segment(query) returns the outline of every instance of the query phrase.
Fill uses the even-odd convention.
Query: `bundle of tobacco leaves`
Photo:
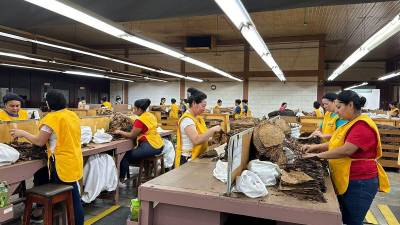
[[[45,146],[44,147],[40,147],[30,144],[32,143],[26,142],[13,142],[10,144],[9,145],[15,149],[20,153],[20,157],[18,161],[26,161],[40,159],[47,159],[47,150]]]
[[[119,135],[114,134],[115,131],[118,130],[129,132],[132,130],[133,126],[132,120],[127,116],[119,112],[115,112],[117,113],[113,113],[110,119],[109,127],[107,131],[107,133],[114,135],[113,136],[113,140],[115,140],[121,138],[121,136]]]

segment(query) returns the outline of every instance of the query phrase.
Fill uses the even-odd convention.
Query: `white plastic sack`
[[[112,138],[113,138],[112,135],[105,133],[104,129],[98,129],[94,135],[93,138],[93,142],[97,144],[106,143],[111,142]]]
[[[164,154],[164,164],[165,168],[170,168],[173,166],[175,158],[175,150],[173,145],[172,142],[166,139],[163,139],[164,144],[163,151],[162,151]]]
[[[0,166],[9,165],[15,162],[19,159],[20,153],[15,149],[10,146],[6,145],[7,144],[0,143]]]
[[[82,199],[85,203],[89,203],[96,199],[97,196],[103,191],[113,191],[117,188],[118,184],[118,176],[117,169],[115,163],[113,159],[110,155],[106,154],[97,154],[89,157],[89,158],[84,167],[83,183],[84,187],[84,191],[82,195]]]
[[[79,127],[81,128],[81,144],[89,144],[92,139],[92,131],[90,127],[88,126],[83,126]]]
[[[259,177],[254,173],[248,170],[244,170],[241,175],[236,180],[236,190],[243,193],[248,197],[252,198],[256,198],[266,196],[268,193],[266,187]]]
[[[220,160],[218,160],[216,164],[216,166],[214,170],[213,171],[213,176],[224,183],[228,182],[227,181],[228,176],[227,172],[228,162],[224,162]]]
[[[276,184],[276,180],[280,175],[280,171],[279,166],[271,162],[267,161],[261,161],[257,159],[258,160],[253,160],[249,162],[247,168],[252,172],[253,172],[258,175],[258,176],[264,184],[266,186],[272,186]]]

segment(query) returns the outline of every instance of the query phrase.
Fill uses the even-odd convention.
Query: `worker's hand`
[[[302,154],[302,158],[306,159],[309,158],[319,158],[318,154],[316,153],[307,153],[303,155]]]
[[[211,128],[211,129],[214,133],[217,132],[221,131],[221,127],[222,126],[218,125]]]
[[[301,148],[301,151],[305,153],[312,153],[316,151],[317,151],[316,145],[311,145],[305,144],[307,145],[303,145]]]
[[[17,129],[11,129],[10,131],[10,135],[14,138],[18,138],[25,137],[27,133],[26,131]]]
[[[122,133],[122,131],[120,130],[115,130],[114,133],[116,135],[121,135]]]
[[[313,137],[314,136],[318,137],[323,138],[323,134],[319,131],[315,131],[309,136]]]

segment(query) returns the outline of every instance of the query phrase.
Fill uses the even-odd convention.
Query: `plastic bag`
[[[258,175],[258,176],[261,180],[266,186],[272,186],[276,184],[276,180],[280,175],[280,173],[279,166],[271,162],[267,161],[261,161],[257,159],[258,160],[253,160],[249,162],[247,168],[252,172],[253,172]]]
[[[90,127],[88,126],[81,126],[81,144],[89,144],[92,138],[92,131]]]
[[[173,145],[172,142],[166,139],[163,139],[164,145],[163,149],[164,157],[164,164],[166,168],[171,168],[173,166],[175,158],[175,150]]]
[[[256,198],[266,196],[268,193],[266,187],[259,177],[254,173],[248,170],[244,170],[241,175],[236,180],[236,190],[243,193],[248,197],[252,198]]]
[[[0,166],[9,165],[16,162],[19,158],[20,154],[17,150],[8,145],[1,143],[0,144]]]
[[[220,160],[218,160],[216,164],[216,166],[214,170],[213,171],[213,176],[224,183],[228,182],[227,181],[228,176],[227,171],[228,162],[224,162]]]
[[[93,142],[97,144],[106,143],[111,142],[112,138],[113,138],[112,135],[105,133],[104,129],[101,129],[97,130],[93,137]]]

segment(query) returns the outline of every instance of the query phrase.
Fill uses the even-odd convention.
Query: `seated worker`
[[[101,107],[104,107],[110,110],[112,110],[112,105],[108,100],[107,102],[107,98],[105,95],[103,98],[102,96],[101,103]]]
[[[4,108],[0,110],[0,121],[10,121],[23,120],[27,120],[28,118],[28,112],[22,109],[21,110],[22,98],[16,94],[12,93],[7,93],[3,98]]]
[[[177,104],[176,103],[176,99],[172,98],[171,101],[171,108],[169,112],[169,117],[173,119],[178,119],[179,117],[179,108]]]
[[[396,102],[393,102],[389,104],[390,112],[389,110],[389,115],[392,117],[398,117],[399,115],[399,109],[395,106],[397,105]]]
[[[323,118],[323,114],[321,110],[320,103],[317,101],[316,100],[313,104],[314,110],[312,113],[312,116],[314,116],[318,118]]]
[[[279,112],[285,112],[285,111],[287,107],[287,103],[285,102],[283,102],[280,107],[279,110]]]
[[[235,106],[233,114],[235,120],[236,119],[240,119],[241,117],[241,111],[242,113],[241,106],[241,101],[240,99],[236,99],[235,102]]]
[[[79,102],[78,105],[78,109],[85,109],[86,103],[85,97],[81,97]]]
[[[213,113],[216,114],[220,114],[221,113],[220,109],[222,105],[222,100],[220,99],[217,100],[217,104],[213,109]]]
[[[124,137],[137,141],[137,147],[127,152],[123,158],[120,164],[120,186],[125,186],[124,181],[126,180],[126,176],[129,171],[129,164],[140,161],[140,159],[160,154],[162,152],[164,144],[162,139],[160,135],[157,131],[157,118],[151,113],[146,111],[152,102],[148,99],[140,99],[135,101],[134,106],[134,114],[140,117],[134,121],[133,128],[130,132],[126,132],[119,130],[115,131],[115,133]]]
[[[209,138],[213,137],[214,133],[220,131],[221,127],[218,125],[208,129],[207,128],[203,118],[200,116],[205,110],[207,104],[206,100],[208,95],[194,88],[188,88],[188,98],[189,108],[181,117],[178,123],[177,136],[177,142],[175,162],[175,169],[188,161],[196,159],[199,155],[206,151],[208,147],[208,142]]]
[[[248,105],[248,101],[247,99],[243,99],[242,102],[241,114],[241,118],[253,117],[252,116],[252,114],[250,110]]]
[[[84,225],[84,212],[82,207],[78,181],[83,177],[83,158],[81,146],[80,125],[80,120],[76,113],[66,110],[67,102],[63,94],[54,90],[47,91],[45,99],[51,111],[40,121],[39,128],[39,134],[33,135],[23,130],[15,129],[10,130],[11,136],[15,138],[25,138],[34,145],[41,146],[47,145],[47,150],[49,170],[47,174],[45,173],[46,178],[50,178],[48,182],[58,184],[67,184],[73,186],[72,195],[75,223],[77,225]]]

